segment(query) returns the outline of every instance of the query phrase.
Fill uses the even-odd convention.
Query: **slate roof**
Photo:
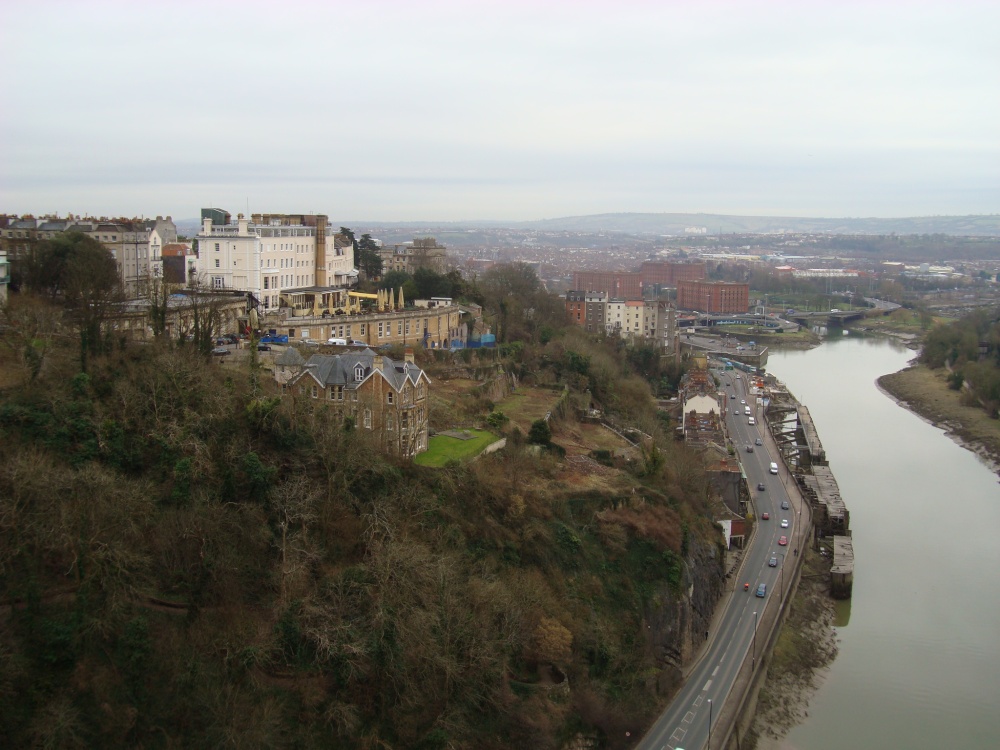
[[[279,365],[298,366],[305,364],[305,360],[299,352],[293,347],[288,347],[275,359],[275,363]]]
[[[369,348],[357,352],[335,355],[327,355],[315,354],[307,361],[305,373],[309,374],[325,387],[331,385],[341,385],[353,390],[368,380],[373,374],[380,372],[387,382],[399,393],[407,382],[416,385],[421,377],[430,382],[425,373],[416,364],[403,361],[396,361],[377,353]],[[359,380],[356,376],[356,369],[359,365],[362,369],[362,376]],[[377,360],[381,362],[381,371],[374,369]]]

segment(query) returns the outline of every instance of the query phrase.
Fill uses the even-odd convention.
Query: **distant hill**
[[[519,223],[518,227],[533,227],[539,229],[588,232],[614,232],[668,234],[683,234],[687,228],[705,228],[709,234],[728,233],[773,233],[777,232],[851,234],[935,234],[992,236],[1000,235],[1000,215],[938,216],[894,218],[819,218],[662,213],[615,213],[551,219]]]
[[[1000,214],[983,215],[886,218],[819,218],[760,216],[745,216],[699,213],[611,213],[517,222],[489,220],[400,222],[364,220],[335,220],[337,226],[395,228],[427,232],[458,231],[475,228],[489,228],[534,229],[546,231],[566,231],[590,233],[613,232],[636,234],[681,235],[689,228],[704,228],[708,234],[731,233],[811,233],[884,235],[939,234],[963,236],[1000,236]],[[201,228],[199,219],[184,219],[176,221],[180,233],[192,236]]]

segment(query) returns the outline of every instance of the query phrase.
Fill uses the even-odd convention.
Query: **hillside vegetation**
[[[556,385],[570,393],[550,421],[553,446],[529,446],[520,430],[492,417],[495,404],[473,393],[435,410],[435,426],[493,427],[509,437],[506,450],[436,470],[393,461],[377,453],[364,430],[345,429],[308,400],[282,400],[271,383],[242,366],[219,366],[191,347],[163,340],[144,345],[115,343],[80,370],[79,345],[71,335],[51,335],[58,312],[24,306],[7,312],[0,412],[0,733],[6,747],[558,748],[581,733],[605,747],[619,747],[646,724],[679,681],[679,667],[700,638],[722,588],[723,562],[701,459],[665,436],[649,393],[669,388],[679,374],[650,356],[555,327],[506,347],[499,363],[525,384]],[[583,440],[573,406],[579,402],[607,410],[626,427],[650,434],[631,462],[605,450],[571,465],[558,447],[563,435]],[[583,487],[571,479],[583,471],[603,479]],[[519,324],[513,317],[503,323],[512,334]]]

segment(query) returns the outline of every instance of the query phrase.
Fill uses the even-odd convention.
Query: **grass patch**
[[[474,437],[465,440],[443,435],[436,435],[430,438],[427,452],[419,453],[414,459],[414,463],[419,465],[433,467],[443,467],[448,461],[455,460],[461,461],[476,456],[487,446],[498,439],[493,433],[481,430],[466,430]]]

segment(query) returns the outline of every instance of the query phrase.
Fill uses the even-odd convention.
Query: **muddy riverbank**
[[[946,432],[956,442],[978,455],[989,464],[994,472],[1000,471],[1000,421],[991,418],[981,408],[962,404],[962,394],[947,387],[945,370],[933,370],[923,365],[913,365],[898,372],[880,377],[877,382],[880,389],[903,406]]]

